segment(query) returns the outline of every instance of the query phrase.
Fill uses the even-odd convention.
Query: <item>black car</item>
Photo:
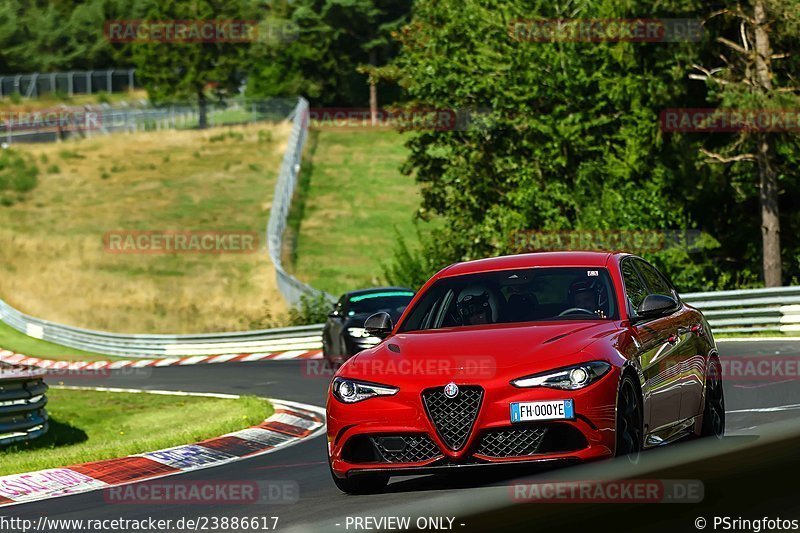
[[[371,315],[380,312],[387,312],[395,323],[415,294],[412,290],[400,287],[381,287],[350,292],[342,295],[329,315],[323,330],[323,356],[332,363],[340,363],[364,349],[372,347],[380,342],[379,338],[367,335],[364,326],[365,319]]]

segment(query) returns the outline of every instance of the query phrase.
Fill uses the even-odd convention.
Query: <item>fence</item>
[[[0,117],[0,141],[10,145],[16,143],[53,142],[73,137],[82,137],[119,132],[132,132],[171,129],[185,129],[197,127],[199,111],[195,105],[138,106],[118,104],[114,105],[102,104],[89,106],[63,106],[27,112],[7,113]],[[293,112],[294,100],[277,98],[266,100],[244,100],[207,104],[208,126],[228,125],[283,120]]]
[[[31,439],[43,435],[48,430],[48,417],[45,407],[47,403],[47,398],[45,394],[48,388],[43,379],[45,371],[17,367],[0,363],[0,445]]]
[[[267,240],[270,258],[276,271],[278,288],[290,306],[296,307],[300,304],[303,297],[312,298],[324,298],[333,302],[333,297],[300,281],[286,271],[282,265],[283,239],[300,169],[302,154],[308,134],[309,112],[309,104],[305,99],[300,98],[293,112],[293,126],[275,188],[269,221],[267,228]]]
[[[71,348],[121,356],[171,357],[181,355],[207,355],[269,352],[295,350],[312,350],[321,348],[322,324],[306,326],[237,332],[177,335],[161,334],[122,334],[90,330],[51,322],[23,314],[0,299],[0,320],[15,329],[29,336]]]
[[[737,333],[778,332],[785,333],[800,332],[800,286],[759,289],[707,292],[682,295],[684,301],[701,310],[707,318],[715,333]]]
[[[43,73],[0,75],[0,97],[6,97],[15,94],[26,97],[36,97],[46,93],[60,93],[72,96],[76,94],[92,94],[100,92],[122,92],[134,89],[136,80],[135,69],[111,69],[98,71],[78,71]]]

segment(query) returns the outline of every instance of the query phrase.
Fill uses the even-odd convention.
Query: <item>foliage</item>
[[[689,66],[701,59],[714,35],[705,35],[702,42],[633,43],[629,42],[530,42],[513,39],[508,32],[512,20],[538,18],[701,18],[709,7],[694,1],[620,2],[609,0],[563,2],[479,0],[419,0],[415,5],[412,21],[400,34],[402,52],[394,63],[399,81],[413,105],[439,109],[485,109],[484,124],[461,131],[417,131],[408,143],[411,153],[403,171],[414,174],[424,190],[419,216],[424,219],[443,219],[444,227],[432,243],[422,243],[422,250],[435,253],[432,265],[514,252],[511,237],[515,232],[530,230],[701,230],[706,233],[702,253],[676,248],[644,254],[677,279],[682,290],[712,289],[752,284],[760,271],[757,249],[759,225],[748,206],[738,204],[723,170],[705,165],[699,152],[702,135],[667,135],[659,128],[659,114],[664,108],[705,107],[707,93],[687,78]],[[397,269],[410,262],[401,245]]]
[[[249,96],[291,96],[302,94],[310,98],[315,105],[365,106],[367,99],[367,73],[358,71],[360,66],[370,64],[383,65],[396,55],[398,46],[391,38],[391,34],[405,22],[410,11],[411,0],[283,0],[272,3],[272,20],[283,21],[296,31],[290,34],[283,34],[283,38],[269,41],[254,47],[250,63],[254,66],[247,87]],[[383,100],[390,101],[398,97],[396,88],[391,88]]]
[[[3,205],[10,205],[14,203],[14,198],[19,198],[22,194],[30,191],[34,189],[38,183],[39,169],[32,157],[28,155],[16,151],[12,149],[7,148],[0,150],[0,199]]]
[[[299,307],[291,308],[287,314],[287,321],[289,326],[297,326],[324,323],[333,306],[323,293],[313,296],[305,295],[301,296]]]

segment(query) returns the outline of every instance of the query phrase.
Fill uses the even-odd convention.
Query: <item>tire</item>
[[[718,360],[715,358],[710,361],[708,371],[706,375],[705,400],[700,437],[714,437],[720,439],[724,436],[725,426],[725,410],[724,395],[721,365]]]
[[[331,469],[331,474],[334,482],[338,489],[347,494],[370,494],[379,492],[385,488],[389,480],[389,476],[377,474],[364,474],[355,476],[351,478],[338,478]]]
[[[631,375],[625,375],[620,384],[617,403],[616,426],[616,448],[615,453],[616,457],[626,456],[632,462],[637,462],[643,447],[643,423],[641,403],[637,387]]]

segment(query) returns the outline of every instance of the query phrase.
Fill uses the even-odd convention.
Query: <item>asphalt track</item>
[[[234,517],[279,516],[277,531],[316,523],[314,531],[346,531],[342,517],[363,515],[373,509],[399,503],[423,502],[438,494],[461,493],[466,499],[471,487],[486,485],[510,485],[513,478],[509,473],[454,478],[423,476],[393,479],[385,493],[368,496],[347,496],[338,491],[331,481],[326,461],[324,437],[319,437],[269,455],[181,475],[181,481],[258,480],[289,480],[299,485],[299,499],[296,503],[276,505],[178,505],[174,504],[154,505],[114,504],[106,502],[102,491],[81,494],[15,506],[0,510],[1,516],[37,519],[41,516],[66,519],[173,519],[217,516]],[[257,395],[324,406],[326,387],[330,377],[318,361],[268,361],[238,364],[153,368],[145,374],[117,373],[90,378],[63,378],[65,385],[194,391]],[[800,417],[800,382],[794,378],[774,379],[756,382],[747,380],[726,381],[725,387],[727,410],[727,434],[732,435],[757,434],[760,425]],[[800,343],[787,341],[730,342],[719,341],[722,359],[800,357]]]

